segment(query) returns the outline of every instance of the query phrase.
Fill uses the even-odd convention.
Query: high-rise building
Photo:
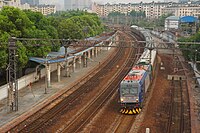
[[[38,6],[34,5],[36,6],[30,6],[30,10],[37,12],[41,12],[43,15],[47,15],[53,13],[57,12],[56,11],[56,6],[54,5],[36,5]]]
[[[59,10],[60,11],[64,9],[64,0],[39,0],[40,5],[55,5],[56,7],[57,12]]]
[[[26,3],[32,5],[39,5],[39,0],[21,0],[21,4],[25,4]]]
[[[82,10],[86,8],[89,8],[91,4],[91,0],[64,0],[64,9],[67,10],[74,10],[78,9]]]
[[[4,5],[0,5],[1,7],[5,6],[9,6],[18,7],[20,6],[20,0],[1,0],[1,4],[2,4]]]

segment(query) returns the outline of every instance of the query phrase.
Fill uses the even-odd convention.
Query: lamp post
[[[195,59],[194,60],[196,65],[197,57],[198,50],[196,48],[195,53]]]
[[[47,83],[48,85],[47,80],[48,76],[47,78],[48,73],[47,75],[47,71],[48,67],[47,69],[48,65],[47,66],[48,62],[47,59],[48,55],[46,56],[45,65],[46,69],[45,82],[45,90],[44,94],[47,94],[47,89],[48,86]]]

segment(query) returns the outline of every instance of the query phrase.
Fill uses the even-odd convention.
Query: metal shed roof
[[[68,57],[67,58],[67,59],[64,58],[65,54],[65,49],[64,47],[60,47],[60,50],[57,52],[50,52],[47,56],[46,58],[34,57],[30,57],[29,60],[42,64],[51,63],[55,63],[62,62],[66,60],[68,60],[72,58],[74,58],[74,56],[78,56],[83,54],[85,52],[94,48],[95,47],[90,47],[77,53],[75,53],[76,51],[75,49],[67,48],[67,53],[70,54],[74,54]],[[113,35],[110,37],[104,36],[100,37],[96,38],[98,37],[92,37],[85,39],[88,40],[97,40],[95,41],[106,40],[104,39],[108,40],[110,39],[115,35]],[[102,44],[104,42],[100,42],[97,44],[94,45],[97,46],[98,46]]]
[[[34,57],[30,57],[29,60],[42,64],[49,63],[53,63],[62,62],[66,60],[67,59],[63,58],[65,55],[65,49],[64,47],[60,47],[60,50],[57,52],[51,52],[48,54],[46,58]],[[76,50],[70,48],[67,49],[68,54],[72,53]],[[69,59],[69,58],[70,57],[66,58]]]
[[[95,47],[90,47],[84,50],[77,53],[73,54],[74,56],[71,56],[67,57],[67,59],[64,58],[65,54],[64,51],[65,53],[65,48],[63,47],[62,46],[58,52],[50,52],[47,56],[46,58],[34,57],[30,57],[29,60],[42,64],[51,63],[55,63],[62,62],[69,59],[73,58],[75,56],[82,55],[85,52],[94,48]],[[67,50],[68,54],[73,53],[74,53],[75,50],[73,49],[68,48]],[[96,46],[100,45],[104,42],[101,42],[95,45]]]
[[[51,63],[49,64],[53,63],[56,63],[65,61],[70,59],[74,57],[75,56],[69,56],[71,57],[67,57],[67,59],[63,58],[52,59],[46,58],[32,57],[29,58],[29,60],[42,64]]]
[[[198,21],[198,19],[196,17],[192,16],[184,16],[180,18],[180,22],[185,23],[193,23]]]
[[[176,16],[170,16],[165,19],[167,20],[175,20],[179,21],[180,18]]]

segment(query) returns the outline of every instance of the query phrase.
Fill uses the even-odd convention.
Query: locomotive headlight
[[[138,102],[138,99],[136,99],[136,102]]]
[[[121,98],[121,102],[125,101],[123,100],[125,99]]]

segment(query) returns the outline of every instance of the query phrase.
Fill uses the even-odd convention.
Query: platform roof
[[[53,63],[57,63],[65,61],[71,58],[73,58],[73,56],[68,57],[67,59],[63,58],[46,58],[34,57],[30,57],[29,60],[42,64],[46,64],[49,63],[49,64]]]
[[[30,57],[29,60],[42,64],[50,63],[54,63],[61,62],[66,60],[67,59],[63,58],[65,55],[65,49],[64,47],[60,47],[60,50],[57,52],[50,52],[47,56],[46,58],[34,57]],[[72,53],[76,50],[69,48],[68,48],[67,51],[68,54]]]
[[[62,46],[58,52],[50,52],[47,56],[46,58],[34,57],[30,57],[29,60],[42,64],[51,63],[55,63],[62,62],[69,59],[73,58],[74,56],[78,56],[83,54],[85,52],[93,48],[95,47],[91,47],[81,51],[77,53],[76,53],[78,49],[71,49],[69,46],[67,49],[67,54],[70,54],[68,55],[72,54],[73,55],[66,58],[68,59],[63,58],[65,57],[65,48],[63,47]],[[95,40],[93,41],[107,40],[111,38],[112,36],[111,37],[105,36],[98,36],[94,37],[90,37],[85,40]],[[94,45],[96,46],[100,45],[104,42],[100,42],[97,44]]]

